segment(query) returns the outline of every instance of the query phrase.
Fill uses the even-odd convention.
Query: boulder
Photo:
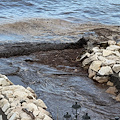
[[[96,74],[97,73],[89,68],[88,72],[89,74],[88,78],[89,76],[89,78],[93,78]]]
[[[101,67],[101,68],[98,73],[100,75],[108,75],[113,74],[113,72],[110,66],[105,66]]]
[[[18,90],[14,92],[13,97],[25,98],[29,95],[27,93],[23,91],[18,91]]]
[[[104,66],[112,66],[117,62],[114,60],[110,60],[106,59],[102,64]]]
[[[117,92],[119,91],[115,88],[117,87],[109,87],[106,91],[106,93],[113,94],[111,95],[116,95],[116,91]]]
[[[112,68],[115,73],[119,73],[120,71],[120,64],[115,64]]]
[[[90,64],[90,69],[96,72],[98,72],[99,68],[100,69],[102,62],[103,61],[93,61],[91,65]]]
[[[101,52],[101,48],[100,50],[99,47],[95,47],[91,50],[95,53],[97,52]]]
[[[107,82],[109,78],[107,77],[102,76],[104,77],[96,76],[94,76],[93,79],[100,83],[103,83]]]
[[[105,49],[115,51],[120,49],[120,46],[116,45],[111,45],[109,46]]]
[[[113,40],[109,40],[108,43],[108,45],[115,45],[117,43]]]
[[[10,118],[9,120],[17,120],[15,119],[19,118],[19,113],[17,112],[15,112]]]
[[[103,52],[103,56],[105,57],[111,55],[113,52],[110,50],[108,50],[104,49]]]
[[[48,116],[46,114],[43,120],[51,120],[53,119]]]
[[[104,62],[107,60],[106,58],[102,56],[98,56],[98,60]]]

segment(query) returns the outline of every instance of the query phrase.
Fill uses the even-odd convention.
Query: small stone
[[[116,91],[117,92],[119,91],[115,88],[117,87],[109,87],[106,91],[106,93],[113,94],[111,95],[116,95]]]
[[[101,68],[98,73],[100,75],[108,75],[113,74],[113,72],[110,66],[105,66],[101,67]]]
[[[90,64],[90,69],[92,69],[94,71],[98,72],[98,70],[99,70],[102,63],[102,61],[93,61],[91,65]]]
[[[119,73],[120,71],[120,64],[115,64],[112,68],[115,73]]]
[[[108,81],[108,77],[106,77],[102,76],[104,77],[94,76],[93,79],[100,83],[104,83]]]
[[[107,84],[107,85],[112,87],[114,84],[112,82],[108,81]]]
[[[108,45],[115,45],[117,43],[113,40],[109,40],[108,43]]]
[[[10,108],[10,104],[8,103],[6,103],[2,108],[3,113],[4,112],[9,108]]]
[[[103,53],[104,58],[105,57],[108,56],[112,54],[112,51],[110,50],[105,50],[104,48]]]

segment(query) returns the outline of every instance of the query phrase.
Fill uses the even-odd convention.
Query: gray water
[[[88,22],[94,22],[98,23],[111,24],[120,25],[120,0],[0,0],[0,21],[1,23],[6,22],[15,21],[26,18],[58,18],[68,20],[74,22],[81,22],[79,23]]]

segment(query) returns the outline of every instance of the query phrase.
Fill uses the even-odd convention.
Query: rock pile
[[[84,67],[88,69],[89,77],[96,81],[100,83],[106,83],[110,86],[106,92],[110,93],[115,95],[117,92],[118,96],[117,94],[116,100],[120,101],[120,94],[119,95],[118,92],[120,93],[120,63],[120,42],[116,43],[115,41],[110,40],[106,42],[104,42],[104,46],[102,45],[103,43],[102,43],[96,46],[98,47],[93,47],[91,51],[90,49],[90,52],[86,52],[85,54],[81,56],[80,60],[82,63],[83,67]],[[117,80],[116,83],[112,80],[110,80],[112,75],[116,75]]]
[[[40,99],[36,99],[36,95],[33,90],[29,87],[25,88],[24,87],[19,85],[14,85],[5,75],[1,75],[0,73],[0,107],[5,114],[6,116],[7,114],[7,119],[12,120],[44,120],[52,120],[50,113],[47,110],[46,112],[47,107],[44,102]]]

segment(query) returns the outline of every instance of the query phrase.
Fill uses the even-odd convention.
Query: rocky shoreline
[[[88,77],[101,84],[106,83],[109,87],[106,91],[106,92],[116,96],[113,98],[118,101],[120,101],[120,41],[108,40],[109,41],[102,42],[95,46],[91,49],[88,48],[87,52],[80,57],[82,58],[77,58],[77,61],[81,61],[82,63],[82,67],[85,67],[83,68],[88,69]]]
[[[46,109],[47,109],[47,107],[44,102],[40,99],[37,99],[37,97],[35,93],[30,87],[24,88],[25,87],[18,85],[14,85],[5,75],[1,75],[0,73],[0,107],[9,120],[31,120],[35,119],[36,120],[52,120],[51,115]]]

